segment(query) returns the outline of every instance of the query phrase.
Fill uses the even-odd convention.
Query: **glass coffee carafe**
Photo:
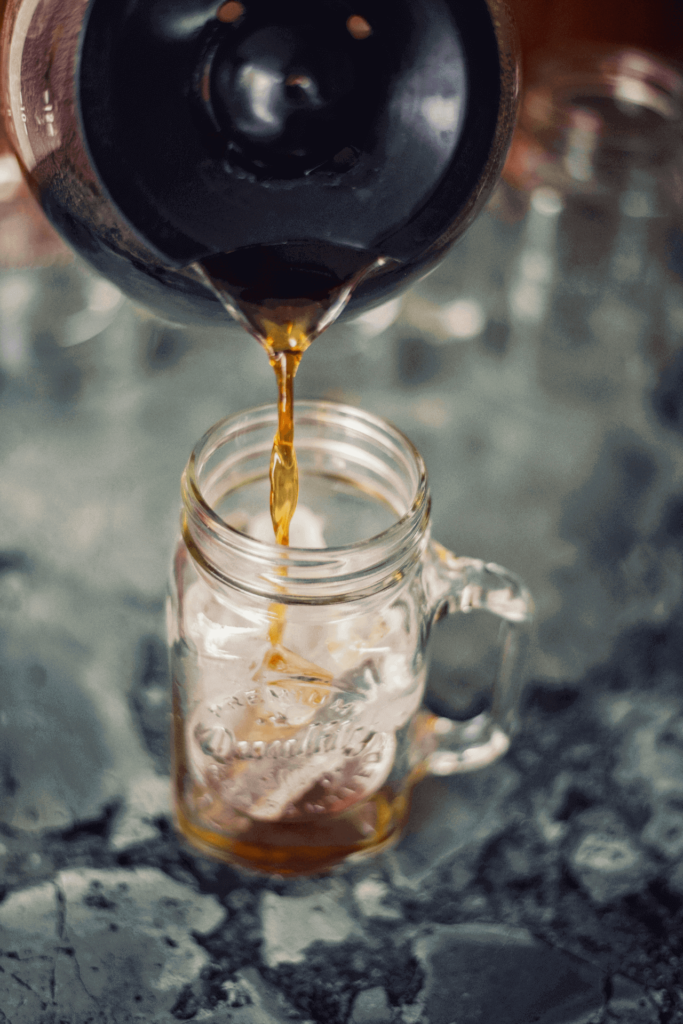
[[[176,321],[200,321],[226,315],[202,269],[226,254],[245,254],[224,267],[231,288],[262,293],[263,273],[280,279],[304,266],[319,290],[331,290],[358,276],[359,267],[375,267],[346,298],[353,313],[377,304],[431,269],[474,217],[497,179],[513,125],[518,87],[516,49],[505,5],[497,0],[407,2],[302,0],[284,6],[271,1],[135,0],[122,6],[95,0],[8,0],[2,27],[1,75],[5,128],[32,189],[59,233],[98,271],[139,302]]]

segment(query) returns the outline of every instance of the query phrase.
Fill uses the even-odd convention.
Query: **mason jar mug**
[[[219,422],[196,445],[182,478],[181,536],[174,555],[168,622],[173,682],[173,776],[176,826],[200,851],[250,868],[284,874],[322,871],[347,858],[375,853],[396,839],[406,818],[412,785],[427,773],[446,774],[480,768],[506,753],[514,729],[521,688],[520,658],[532,613],[532,598],[519,580],[505,569],[473,558],[457,557],[430,539],[430,501],[424,462],[412,444],[392,426],[368,412],[328,402],[303,400],[296,406],[295,431],[300,480],[299,502],[286,548],[274,543],[269,511],[269,463],[277,416],[275,407],[258,408]],[[476,611],[500,623],[492,642],[496,662],[467,715],[438,716],[423,706],[431,628],[444,614]]]

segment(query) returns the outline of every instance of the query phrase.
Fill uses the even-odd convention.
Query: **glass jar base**
[[[403,794],[390,798],[386,792],[380,791],[354,811],[318,822],[290,823],[254,823],[238,837],[222,834],[193,821],[178,802],[175,807],[174,820],[176,829],[189,845],[206,856],[256,872],[284,875],[308,875],[325,873],[346,860],[357,861],[374,855],[388,848],[399,839],[408,814],[409,799]],[[369,804],[373,805],[376,826],[364,839],[359,825]]]

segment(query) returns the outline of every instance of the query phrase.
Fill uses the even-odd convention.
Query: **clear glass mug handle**
[[[424,576],[432,624],[448,613],[467,613],[480,608],[500,618],[499,657],[496,675],[492,682],[490,708],[468,720],[460,721],[438,716],[423,710],[420,717],[420,746],[424,756],[423,769],[429,774],[444,775],[474,770],[488,765],[507,752],[515,725],[523,684],[522,667],[534,611],[533,599],[523,583],[513,574],[498,565],[473,558],[458,557],[436,542],[429,541]]]

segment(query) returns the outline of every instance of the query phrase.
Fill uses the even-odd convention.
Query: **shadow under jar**
[[[514,576],[498,566],[453,555],[430,539],[430,501],[423,459],[408,440],[385,421],[359,410],[327,402],[302,402],[297,405],[296,428],[301,493],[288,549],[273,543],[268,504],[270,455],[277,411],[267,406],[219,422],[196,445],[182,478],[181,538],[175,552],[168,614],[174,694],[173,767],[176,824],[180,832],[202,852],[258,870],[287,874],[319,872],[346,859],[376,852],[396,839],[406,818],[412,785],[427,773],[446,774],[485,766],[506,752],[514,729],[521,684],[520,655],[533,608],[529,593]],[[447,612],[469,612],[478,609],[498,620],[498,665],[473,715],[463,721],[435,716],[422,706],[428,663],[426,650],[432,624]]]

